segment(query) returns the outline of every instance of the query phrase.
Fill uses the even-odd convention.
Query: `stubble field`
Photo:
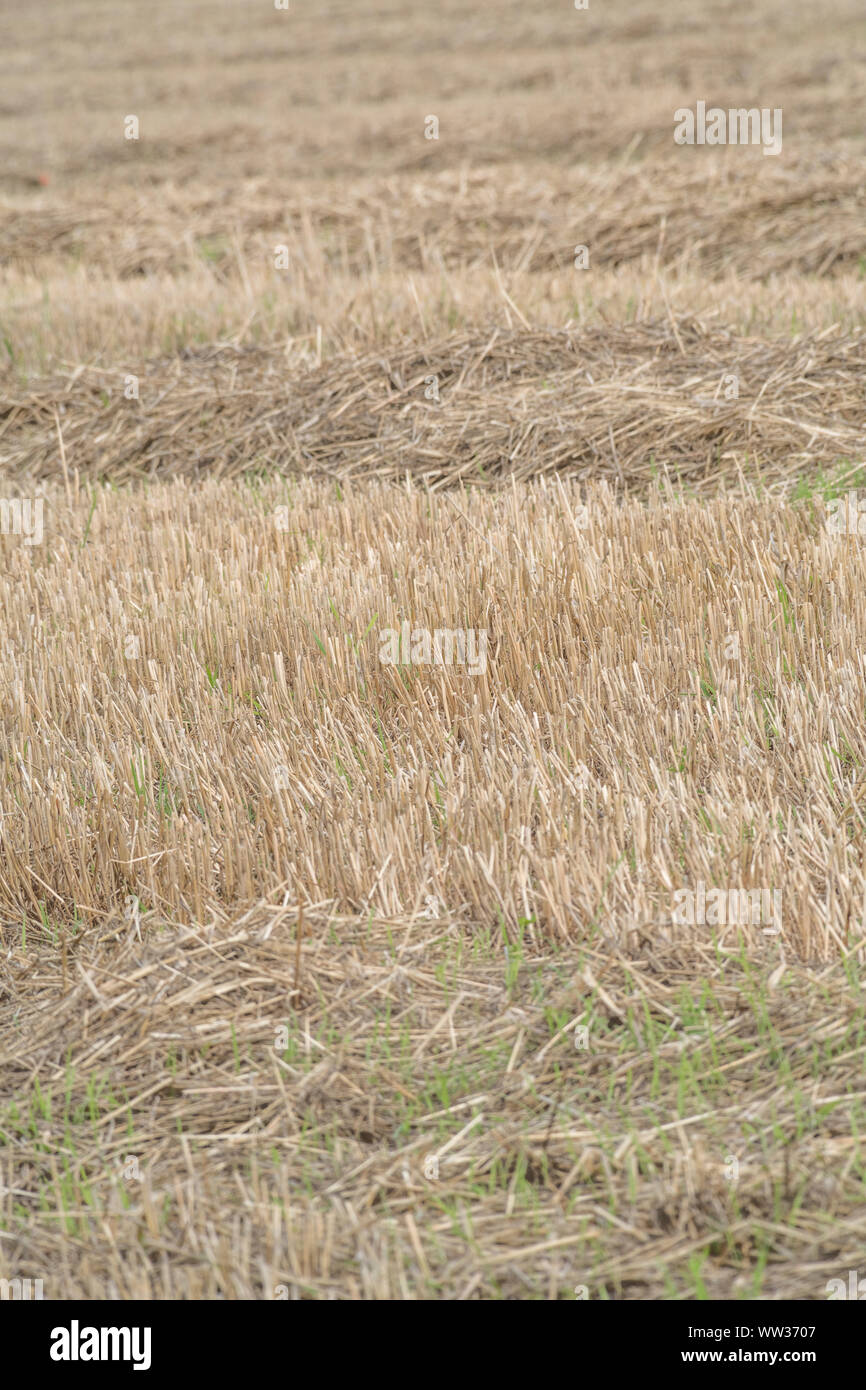
[[[816,1298],[858,1263],[866,1236],[864,938],[866,567],[855,502],[863,475],[866,152],[861,127],[866,27],[853,0],[808,8],[744,4],[698,17],[692,3],[434,7],[210,3],[149,6],[77,0],[58,15],[0,7],[8,77],[0,102],[0,929],[0,1279],[42,1278],[48,1298]],[[784,151],[675,146],[674,111],[701,101],[784,110]]]

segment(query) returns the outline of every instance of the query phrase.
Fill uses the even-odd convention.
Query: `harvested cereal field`
[[[71,0],[60,15],[0,7],[6,73],[0,119],[0,1280],[42,1279],[48,1299],[820,1300],[858,1264],[866,1241],[866,936],[866,519],[866,332],[866,22],[855,0],[792,9],[769,0],[698,13],[692,1],[426,7],[199,2]],[[731,111],[725,143],[675,141],[676,114],[703,105]],[[737,108],[767,111],[750,145],[730,141]]]

